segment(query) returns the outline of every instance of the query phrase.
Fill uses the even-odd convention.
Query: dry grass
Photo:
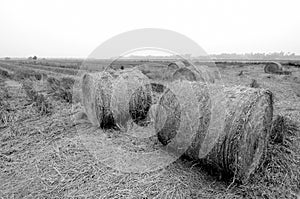
[[[72,103],[73,91],[73,87],[75,80],[71,78],[66,77],[60,78],[52,77],[48,77],[47,80],[47,88],[48,88],[50,93],[54,95],[57,99],[61,99],[69,103]]]
[[[284,70],[283,66],[280,63],[276,62],[269,62],[271,63],[267,63],[264,68],[264,72],[267,73],[273,74],[286,75],[291,75],[291,73],[293,72]]]
[[[0,84],[2,88],[0,91],[0,130],[8,125],[13,119],[13,113],[11,107],[9,103],[9,101],[11,98],[11,97],[7,88],[4,87],[4,82],[2,81],[0,81]]]
[[[250,85],[251,88],[259,88],[260,86],[257,81],[258,80],[253,79]]]
[[[50,102],[46,99],[44,95],[37,92],[33,87],[33,83],[30,81],[23,81],[22,86],[28,98],[30,103],[32,103],[34,107],[36,107],[37,110],[40,114],[44,115],[48,114],[52,112],[52,106]]]

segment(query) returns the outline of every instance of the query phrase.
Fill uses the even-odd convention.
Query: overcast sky
[[[294,0],[186,0],[150,0],[146,1],[140,0],[75,1],[49,0],[5,0],[0,2],[0,56],[25,57],[33,55],[40,57],[76,57],[85,58],[99,45],[117,34],[139,28],[160,28],[172,30],[180,33],[195,41],[209,54],[220,53],[275,52],[293,52],[300,55],[300,0]]]

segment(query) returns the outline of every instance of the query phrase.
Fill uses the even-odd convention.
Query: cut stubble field
[[[300,89],[300,68],[291,66],[287,69],[293,73],[289,75],[265,74],[263,64],[248,65],[240,65],[228,63],[218,67],[225,86],[241,85],[250,87],[251,83],[256,79],[256,87],[267,89],[273,93],[274,119],[270,140],[263,164],[245,184],[232,183],[233,179],[228,179],[210,169],[199,162],[182,157],[171,164],[158,170],[141,173],[124,173],[117,169],[109,167],[105,162],[97,157],[110,156],[108,154],[100,156],[94,153],[97,141],[100,147],[112,143],[134,152],[149,150],[148,146],[161,147],[156,138],[152,140],[152,145],[148,141],[132,139],[127,135],[122,135],[116,130],[103,130],[92,126],[82,115],[83,108],[79,101],[68,102],[59,98],[49,91],[44,80],[30,80],[36,92],[44,96],[45,100],[49,104],[49,112],[41,112],[37,102],[32,102],[24,88],[24,80],[0,76],[0,197],[7,198],[66,198],[70,197],[85,198],[295,198],[299,197],[300,185]],[[67,76],[71,78],[76,78],[75,70],[49,66],[43,66],[28,64],[19,65],[15,62],[3,62],[0,67],[11,72],[30,69],[38,73],[42,71],[53,77],[59,78]]]

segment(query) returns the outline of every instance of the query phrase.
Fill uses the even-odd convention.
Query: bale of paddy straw
[[[187,151],[191,157],[197,158],[196,151],[200,150],[201,143],[206,133],[210,119],[210,108],[211,104],[209,100],[209,93],[207,88],[204,83],[199,82],[179,81],[175,81],[168,87],[159,101],[157,110],[155,127],[159,141],[164,145],[167,145],[170,150],[175,152],[181,154]],[[166,122],[163,124],[161,120]],[[161,118],[162,116],[167,118]]]
[[[164,92],[166,88],[164,85],[157,83],[152,83],[154,82],[147,84],[143,85],[137,89],[135,91],[131,96],[129,103],[129,112],[134,123],[138,125],[143,126],[148,125],[151,120],[154,120],[156,111],[156,106],[160,98],[160,97]]]
[[[133,121],[137,123],[143,119],[143,114],[147,113],[147,103],[151,103],[149,90],[144,85],[148,78],[139,71],[131,69],[121,71],[117,72],[112,75],[107,72],[92,73],[85,74],[82,79],[82,102],[89,120],[90,120],[93,125],[103,128],[107,128],[116,125],[123,130],[127,129],[128,122]],[[142,92],[137,95],[133,95],[139,88]]]
[[[144,86],[147,85],[149,80],[140,70],[133,69],[126,72],[122,72],[113,82],[112,87],[111,100],[110,109],[112,112],[116,123],[118,127],[125,130],[128,126],[128,122],[132,120],[131,116],[135,109],[141,109],[137,115],[135,122],[139,122],[136,120],[142,119],[143,112],[147,107],[149,103],[150,97],[149,89]],[[137,89],[141,89],[141,92],[132,99],[132,95],[134,94]]]
[[[189,63],[187,62],[185,62],[185,63],[181,61],[175,61],[177,62],[172,62],[168,64],[168,70],[176,70],[182,68],[184,68],[188,65],[185,65]]]
[[[191,66],[189,67],[181,68],[177,70],[174,72],[172,77],[173,81],[180,80],[197,81],[211,83],[215,83],[216,78],[214,72],[206,66]]]
[[[268,64],[267,62],[264,68],[264,72],[266,73],[275,74],[279,74],[283,72],[283,68],[281,64],[277,62],[269,62]]]
[[[203,163],[208,164],[216,168],[242,182],[246,181],[259,165],[262,156],[266,147],[270,131],[273,111],[272,94],[267,90],[242,87],[241,86],[224,88],[225,97],[222,101],[224,102],[226,108],[224,121],[216,121],[225,123],[222,128],[217,131],[210,131],[209,124],[217,122],[211,120],[213,105],[215,110],[223,108],[219,103],[211,103],[219,100],[214,98],[218,95],[210,96],[205,85],[199,82],[190,82],[182,81],[179,83],[175,81],[169,92],[166,92],[159,102],[160,107],[157,111],[157,116],[167,114],[167,119],[163,127],[159,127],[161,130],[157,132],[159,141],[173,151],[181,152],[184,148],[186,155],[194,159],[200,159]],[[201,155],[201,151],[205,151],[204,147],[209,147],[210,149],[205,156]],[[215,142],[207,141],[206,137],[216,137]],[[211,135],[217,133],[217,136]]]
[[[82,102],[86,113],[89,120],[93,125],[98,127],[105,128],[114,125],[114,120],[112,114],[110,110],[110,102],[111,98],[112,86],[113,77],[109,73],[105,72],[101,72],[97,73],[88,73],[83,76],[82,81]]]
[[[178,80],[184,80],[193,81],[197,81],[197,77],[196,73],[192,70],[188,68],[180,68],[178,69],[174,72],[172,77],[173,81]]]

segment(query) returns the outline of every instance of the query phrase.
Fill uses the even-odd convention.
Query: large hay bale
[[[273,114],[273,101],[271,92],[263,89],[248,88],[240,86],[237,86],[232,88],[228,87],[224,89],[225,95],[225,102],[227,108],[224,129],[218,141],[210,152],[206,157],[206,161],[211,162],[226,173],[230,175],[234,175],[235,179],[246,181],[259,165],[262,157],[267,145],[268,138],[269,138]]]
[[[192,69],[188,68],[180,68],[178,69],[174,72],[172,77],[173,81],[178,80],[196,81],[197,81],[197,75]]]
[[[218,70],[215,66],[212,66],[200,64],[194,64],[196,65],[190,67],[197,72],[196,73],[201,77],[199,78],[200,80],[204,79],[206,81],[204,82],[214,83],[218,80],[221,80],[221,76]]]
[[[181,68],[177,70],[173,73],[173,81],[178,80],[179,80],[198,81],[206,83],[215,83],[215,80],[220,78],[216,71],[214,71],[207,66],[201,65],[198,66],[192,66],[184,68]]]
[[[142,85],[142,86],[135,90],[135,91],[132,95],[129,102],[129,112],[134,122],[138,125],[145,126],[143,125],[148,125],[155,117],[156,110],[156,106],[161,96],[165,90],[165,86],[161,84],[155,83],[150,83],[148,84]]]
[[[177,61],[176,62],[172,62],[168,64],[168,69],[171,70],[176,70],[181,68],[185,68],[187,66],[183,63],[185,62]]]
[[[281,64],[277,62],[270,62],[266,64],[264,68],[264,71],[265,73],[278,74],[283,72],[283,68]]]
[[[143,114],[144,109],[148,109],[149,94],[149,90],[143,85],[147,85],[149,83],[149,79],[143,73],[138,70],[132,70],[121,74],[113,81],[112,88],[111,100],[110,109],[112,112],[116,123],[120,128],[125,130],[128,129],[128,122],[130,122],[132,113],[135,112],[137,113],[136,121],[144,118],[140,118]],[[135,96],[134,99],[130,99],[137,89],[142,89],[143,92],[140,92],[140,94]],[[142,110],[136,111],[131,110],[130,106],[134,109],[134,107]]]
[[[182,154],[188,149],[188,153],[195,158],[198,156],[195,152],[200,150],[201,143],[207,131],[210,118],[210,108],[209,93],[207,88],[204,84],[199,82],[180,81],[176,81],[169,85],[169,88],[164,93],[164,95],[160,99],[158,104],[155,129],[158,130],[157,135],[160,142],[165,145],[168,145],[168,149],[177,153]],[[162,119],[161,116],[167,117]],[[164,124],[160,121],[165,121]]]
[[[139,71],[132,69],[126,69],[113,74],[114,76],[107,72],[93,73],[84,75],[82,81],[82,101],[86,114],[93,125],[103,128],[111,127],[113,125],[117,125],[122,130],[126,130],[130,121],[138,123],[145,118],[144,114],[149,110],[151,102],[150,90],[145,87],[148,78]]]
[[[110,110],[110,104],[112,89],[112,85],[113,77],[109,73],[105,72],[100,72],[98,73],[88,73],[83,76],[82,81],[82,102],[89,120],[93,125],[98,127],[105,128],[114,125],[114,122],[112,114]]]
[[[166,74],[167,66],[167,65],[161,63],[153,62],[155,63],[150,62],[148,63],[146,63],[138,66],[135,68],[141,71],[141,72],[149,78],[151,79],[155,79],[159,80],[160,79],[164,79]]]
[[[1,76],[6,78],[10,78],[9,72],[6,70],[0,68],[0,74]]]
[[[160,100],[159,107],[164,107],[164,112],[167,112],[167,119],[164,125],[158,133],[158,137],[161,142],[176,151],[186,149],[186,154],[192,158],[197,159],[201,159],[204,163],[212,165],[216,168],[220,168],[222,172],[228,174],[238,180],[244,181],[248,179],[260,163],[260,160],[266,147],[271,125],[273,111],[272,96],[269,91],[238,86],[231,88],[224,88],[225,99],[221,100],[225,103],[226,110],[222,109],[221,103],[215,103],[220,99],[215,99],[217,95],[209,95],[205,85],[199,82],[189,82],[183,81],[179,83],[174,81],[174,85]],[[211,121],[213,109],[221,109],[226,113],[224,121]],[[217,132],[209,130],[209,123],[215,124],[215,122],[224,122],[223,128]],[[205,151],[204,147],[212,149],[203,155],[201,151]],[[206,137],[215,137],[215,141],[207,141]],[[163,110],[158,108],[157,115]],[[186,147],[189,139],[192,143]],[[217,136],[211,135],[217,133]]]

